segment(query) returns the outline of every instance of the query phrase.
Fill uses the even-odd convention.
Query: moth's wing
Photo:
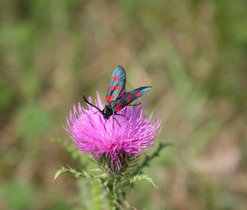
[[[118,66],[114,69],[110,83],[105,100],[106,104],[111,103],[109,102],[115,101],[119,98],[120,98],[124,95],[125,91],[126,78],[126,74],[124,69],[122,66]]]
[[[135,100],[143,95],[147,92],[152,88],[151,86],[147,86],[145,87],[141,87],[134,90],[130,92],[125,92],[123,96],[124,97],[122,97],[116,101],[115,111],[119,111],[123,108],[128,105]]]
[[[122,98],[126,92],[125,87],[124,87],[122,91],[120,93],[117,99],[116,98],[116,102],[117,100]]]

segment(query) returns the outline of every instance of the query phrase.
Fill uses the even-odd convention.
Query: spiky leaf
[[[79,172],[74,169],[70,168],[65,168],[63,167],[57,171],[55,175],[53,180],[54,180],[60,175],[64,173],[66,173],[71,174],[77,178],[91,178],[91,176],[87,173],[85,171]]]
[[[130,181],[132,183],[134,183],[142,181],[146,181],[150,183],[155,187],[158,189],[158,188],[155,184],[151,177],[148,176],[143,174],[139,174],[141,175],[137,175],[131,178]]]

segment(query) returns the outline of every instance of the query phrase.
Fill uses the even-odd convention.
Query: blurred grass
[[[65,124],[65,118],[73,104],[82,101],[82,95],[93,95],[97,89],[103,98],[106,91],[111,73],[115,66],[120,64],[127,68],[127,88],[131,89],[144,85],[152,85],[154,90],[143,99],[149,103],[148,109],[162,116],[164,129],[159,138],[160,142],[172,142],[173,146],[166,149],[146,172],[152,176],[160,190],[145,190],[149,186],[141,184],[129,192],[130,205],[140,209],[243,209],[247,206],[246,163],[247,151],[246,134],[247,48],[247,15],[245,11],[247,4],[245,0],[233,1],[227,0],[223,1],[211,0],[136,1],[126,0],[117,1],[41,0],[1,0],[0,5],[0,127],[0,170],[0,209],[68,209],[81,207],[77,199],[78,192],[73,179],[67,176],[60,177],[56,182],[51,183],[55,172],[61,165],[76,165],[66,152],[52,141],[53,138],[69,138],[61,126]],[[87,187],[78,199],[85,201],[83,207],[90,207]],[[82,181],[81,187],[90,185]]]

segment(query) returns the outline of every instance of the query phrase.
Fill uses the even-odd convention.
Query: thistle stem
[[[119,192],[118,191],[117,187],[117,183],[115,180],[112,182],[108,182],[107,186],[106,187],[108,195],[107,196],[108,201],[109,209],[114,210],[119,210],[121,205],[121,198],[120,198],[121,196]]]

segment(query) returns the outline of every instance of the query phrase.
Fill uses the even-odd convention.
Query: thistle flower
[[[141,154],[151,146],[154,144],[154,139],[158,134],[161,121],[157,117],[154,121],[152,113],[148,118],[144,113],[145,109],[142,105],[140,106],[126,107],[117,113],[127,116],[127,118],[118,115],[112,116],[107,120],[104,119],[101,113],[97,113],[95,107],[89,106],[86,110],[79,102],[78,105],[74,105],[73,110],[71,110],[69,116],[66,120],[67,122],[65,129],[70,135],[75,144],[79,150],[92,155],[96,160],[100,160],[102,158],[107,158],[110,164],[109,165],[112,170],[121,170],[123,167],[123,158],[135,158]],[[94,104],[102,110],[104,106],[98,93],[97,94],[97,99]],[[115,118],[118,122],[118,123],[113,119]],[[91,97],[89,100],[92,101]]]

